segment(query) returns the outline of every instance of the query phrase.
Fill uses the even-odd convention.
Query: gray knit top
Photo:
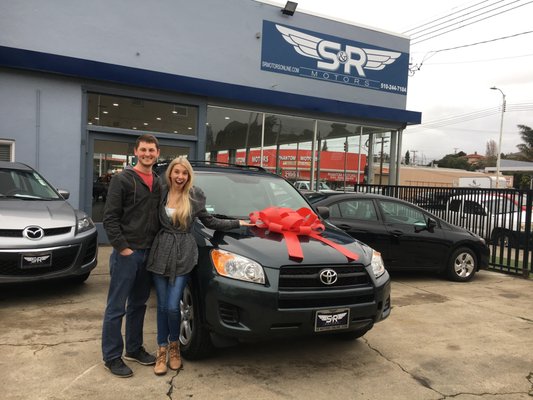
[[[230,220],[219,219],[214,217],[208,213],[205,207],[206,199],[205,195],[201,189],[193,186],[190,191],[191,207],[191,215],[187,230],[181,230],[179,226],[174,225],[171,219],[167,214],[165,208],[168,194],[168,190],[163,190],[161,203],[159,209],[159,216],[161,228],[157,234],[151,248],[147,265],[147,270],[160,275],[166,276],[173,282],[176,276],[187,274],[191,271],[197,263],[198,259],[198,250],[196,242],[191,232],[194,219],[199,218],[202,223],[208,228],[216,230],[228,230],[238,228],[240,225],[239,220],[234,219]]]

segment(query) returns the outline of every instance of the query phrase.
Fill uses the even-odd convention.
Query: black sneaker
[[[105,368],[109,370],[110,372],[118,377],[124,378],[129,377],[131,377],[133,374],[132,370],[124,363],[121,357],[119,357],[107,362],[105,362]]]
[[[126,353],[124,357],[124,358],[128,360],[135,361],[143,365],[154,365],[156,360],[156,356],[152,355],[145,351],[144,347],[140,347],[136,352],[132,353]]]

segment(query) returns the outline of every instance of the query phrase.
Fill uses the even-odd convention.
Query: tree
[[[517,125],[518,129],[519,129],[519,133],[524,143],[518,144],[517,147],[520,150],[519,159],[523,161],[533,161],[533,130],[529,126],[523,125]]]
[[[410,163],[410,152],[408,151],[406,151],[405,156],[405,165],[409,165]]]
[[[485,156],[488,158],[492,158],[496,159],[497,157],[498,148],[496,143],[495,141],[491,139],[486,144],[486,149]]]
[[[468,170],[474,170],[473,166],[469,164],[466,155],[463,151],[458,152],[460,153],[446,155],[443,159],[436,161],[437,165],[442,168],[450,168]]]

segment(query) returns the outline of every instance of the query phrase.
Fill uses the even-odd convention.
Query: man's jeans
[[[121,330],[123,318],[126,314],[125,335],[127,353],[135,353],[143,344],[143,326],[146,307],[146,303],[150,295],[151,283],[150,273],[145,269],[149,250],[136,250],[129,256],[121,256],[119,252],[113,249],[110,259],[110,282],[106,308],[104,316],[102,338],[102,346],[103,360],[107,362],[122,356],[124,345]]]
[[[180,303],[184,289],[188,280],[189,274],[176,277],[172,284],[167,276],[152,274],[157,296],[157,341],[159,346],[167,346],[169,341],[173,342],[178,340],[181,320]]]

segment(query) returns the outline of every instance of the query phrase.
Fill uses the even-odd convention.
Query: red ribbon
[[[266,229],[271,232],[279,233],[283,235],[286,241],[289,256],[299,260],[303,260],[303,254],[298,236],[307,236],[320,241],[330,246],[343,254],[350,260],[357,260],[360,256],[349,251],[342,246],[321,236],[321,234],[325,229],[324,225],[320,222],[316,214],[308,208],[301,208],[296,211],[290,208],[274,207],[269,207],[259,211],[250,212],[250,221],[260,228]]]

